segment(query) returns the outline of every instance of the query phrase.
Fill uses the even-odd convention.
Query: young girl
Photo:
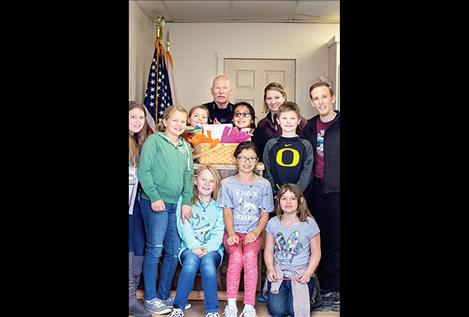
[[[187,111],[179,106],[171,106],[166,109],[163,115],[161,130],[149,137],[144,144],[142,149],[139,167],[137,174],[143,189],[141,200],[142,213],[146,234],[146,246],[143,269],[145,289],[144,295],[145,299],[144,305],[147,310],[156,314],[165,314],[171,312],[172,300],[169,296],[172,282],[178,262],[178,257],[181,241],[176,228],[176,205],[178,198],[182,195],[182,217],[190,217],[192,193],[193,162],[190,147],[180,135],[185,131],[187,116]],[[164,246],[165,254],[161,267],[159,280],[158,293],[156,291],[156,281],[158,261]]]
[[[273,317],[294,316],[299,317],[310,316],[311,306],[311,297],[320,290],[315,289],[314,274],[319,262],[321,255],[319,228],[309,211],[300,188],[294,184],[285,184],[279,190],[276,200],[276,216],[269,220],[266,229],[267,234],[264,251],[264,259],[267,270],[267,307],[269,312]]]
[[[217,202],[219,206],[224,208],[224,219],[226,228],[223,238],[225,249],[229,255],[226,284],[228,303],[224,311],[225,317],[237,317],[237,310],[236,301],[240,279],[241,270],[244,269],[244,309],[241,316],[248,317],[256,317],[255,304],[256,287],[258,276],[257,261],[262,242],[261,234],[265,227],[268,220],[268,213],[273,211],[273,201],[272,190],[269,182],[253,172],[258,159],[257,149],[253,142],[247,141],[240,143],[235,150],[234,155],[238,170],[235,175],[223,179],[220,195]]]
[[[193,129],[196,126],[202,127],[203,125],[208,123],[209,117],[209,113],[208,109],[204,106],[202,105],[198,105],[200,106],[195,106],[190,109],[187,122]]]
[[[202,133],[202,129],[203,125],[208,123],[209,117],[209,111],[205,106],[201,105],[202,106],[195,106],[190,109],[187,121],[187,125],[185,131],[181,136],[187,141],[189,137],[193,136],[195,133],[194,128],[199,129],[200,133]]]
[[[217,297],[217,267],[221,264],[224,250],[222,243],[224,225],[222,209],[215,204],[220,188],[220,176],[217,170],[211,166],[202,166],[194,177],[194,185],[192,203],[192,215],[190,223],[186,221],[183,225],[178,216],[177,226],[179,234],[182,240],[182,248],[179,254],[179,259],[182,265],[178,280],[177,291],[173,306],[174,310],[168,317],[184,317],[184,308],[194,283],[196,273],[200,268],[204,292],[204,305],[207,317],[220,317],[218,311],[219,307]],[[178,215],[180,211],[180,203],[178,203],[177,211]]]
[[[253,134],[255,127],[255,111],[253,107],[249,103],[245,102],[240,102],[234,105],[233,114],[233,122],[234,126],[238,128],[241,131],[247,132],[251,135]]]
[[[128,220],[129,234],[129,243],[128,247],[129,255],[129,315],[143,317],[151,317],[151,313],[146,311],[136,297],[136,290],[139,284],[142,270],[145,240],[145,236],[140,207],[139,197],[137,192],[136,196],[131,204],[133,203],[133,208],[129,206],[129,216]],[[144,106],[134,101],[129,101],[129,179],[132,179],[134,183],[137,183],[136,173],[136,169],[138,165],[140,152],[143,144],[147,137],[147,130],[146,115]]]

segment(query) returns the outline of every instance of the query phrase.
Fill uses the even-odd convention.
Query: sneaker
[[[167,306],[171,308],[173,308],[173,304],[175,299],[174,297],[169,297],[168,299],[164,300],[161,301]],[[186,303],[185,310],[186,310],[190,308],[191,308],[191,304],[190,303]]]
[[[226,305],[225,310],[223,316],[226,317],[237,317],[237,311],[238,311],[236,306],[232,305]]]
[[[332,305],[340,305],[340,292],[328,292],[321,295],[325,303]]]
[[[331,311],[338,312],[340,312],[340,304],[336,305],[337,304],[333,304],[331,307]]]
[[[245,307],[239,317],[258,317],[254,308],[249,308]]]
[[[330,304],[324,303],[324,304],[318,307],[315,307],[314,306],[313,311],[330,312],[332,311],[332,306]]]
[[[175,308],[175,310],[174,308],[170,315],[167,316],[169,317],[182,317],[184,316],[184,312],[180,309],[179,308]]]
[[[173,309],[165,305],[162,301],[157,298],[155,298],[151,300],[145,300],[144,303],[144,307],[146,310],[158,315],[167,314],[171,312],[172,310]]]
[[[261,303],[265,303],[267,302],[267,298],[263,296],[260,296],[256,298],[256,301]]]
[[[205,317],[220,317],[219,313],[217,312],[213,313],[207,313]]]

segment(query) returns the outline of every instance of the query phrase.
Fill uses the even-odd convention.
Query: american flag
[[[166,108],[173,105],[173,101],[171,91],[169,74],[168,73],[168,65],[166,62],[166,58],[170,58],[169,54],[158,39],[156,45],[156,46],[150,70],[144,101],[144,103],[153,120],[153,123],[158,122],[162,119],[162,116]],[[156,130],[152,125],[152,130]]]

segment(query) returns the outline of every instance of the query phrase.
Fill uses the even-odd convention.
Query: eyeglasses
[[[237,159],[242,162],[247,162],[247,161],[251,162],[255,162],[259,159],[256,157],[252,157],[238,156]]]
[[[242,117],[247,118],[251,116],[251,113],[236,113],[235,112],[234,117],[238,118]]]

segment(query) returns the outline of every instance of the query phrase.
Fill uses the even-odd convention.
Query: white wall
[[[129,100],[133,100],[142,103],[145,92],[149,70],[154,51],[155,28],[153,23],[141,10],[133,1],[129,1]]]
[[[300,82],[297,82],[297,97],[295,101],[300,105],[304,117],[309,118],[316,113],[312,108],[309,101],[308,90],[312,83],[318,80],[319,76],[328,74],[328,51],[326,43],[334,36],[339,37],[339,24],[333,24],[243,23],[167,23],[163,32],[166,41],[166,32],[170,30],[171,46],[171,52],[173,56],[175,83],[178,103],[188,109],[194,105],[211,101],[210,88],[212,80],[217,74],[217,63],[216,52],[227,52],[238,53],[252,52],[256,57],[260,54],[275,56],[280,56],[284,54],[298,56],[301,60],[302,68]],[[143,100],[145,89],[140,84],[141,76],[137,75],[136,83],[129,83],[129,90],[142,93],[137,100]],[[140,41],[150,43],[149,54],[153,55],[154,30],[149,38],[150,32],[140,34]],[[151,61],[151,57],[145,61],[143,76],[145,83]],[[137,40],[130,41],[129,58],[132,59],[131,51]],[[130,19],[140,17],[141,13],[132,15],[132,9]],[[141,57],[143,53],[140,49],[135,56]],[[130,81],[136,80],[130,75]],[[153,23],[147,17],[148,23]],[[130,33],[132,38],[136,33]],[[137,64],[137,74],[140,69]]]

